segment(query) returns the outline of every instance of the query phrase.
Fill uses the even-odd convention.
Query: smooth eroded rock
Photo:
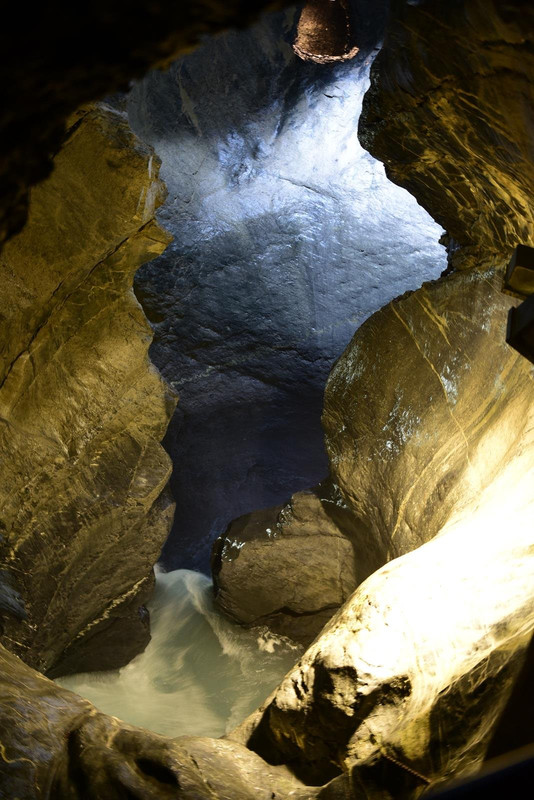
[[[461,4],[435,0],[422,3],[394,3],[383,49],[376,60],[359,127],[360,140],[373,155],[384,162],[389,178],[408,189],[452,237],[453,262],[457,269],[473,266],[494,252],[508,259],[518,243],[534,245],[532,195],[534,179],[534,156],[531,113],[534,70],[534,7],[520,0],[504,3],[494,0],[468,0]],[[459,242],[463,247],[454,253]]]
[[[163,195],[153,151],[133,136],[123,116],[107,108],[92,108],[78,114],[58,155],[52,177],[34,189],[27,228],[5,246],[0,263],[4,291],[0,318],[1,334],[0,438],[3,456],[0,472],[1,560],[24,604],[26,620],[4,615],[2,642],[32,665],[54,674],[80,669],[109,668],[125,663],[149,641],[148,623],[140,610],[152,587],[152,571],[172,519],[172,504],[164,489],[171,466],[160,443],[176,401],[146,356],[152,333],[131,288],[134,271],[165,248],[170,238],[155,222],[154,212]]]
[[[500,292],[500,274],[494,270],[461,273],[424,286],[388,304],[363,324],[333,369],[326,387],[323,421],[331,475],[318,494],[300,492],[285,509],[256,512],[233,523],[214,548],[214,570],[219,606],[233,618],[247,624],[261,622],[306,644],[355,587],[386,562],[412,550],[433,538],[453,514],[471,505],[494,481],[507,464],[516,460],[524,448],[534,396],[532,374],[529,364],[504,343],[507,310],[515,301]]]
[[[176,798],[191,800],[310,800],[318,795],[316,790],[305,787],[284,768],[271,767],[255,754],[237,743],[223,740],[187,737],[172,740],[133,726],[101,713],[87,701],[55,684],[23,663],[0,645],[0,797],[39,800],[46,796],[59,800],[120,800],[126,797],[141,797],[145,800],[169,800]]]
[[[485,753],[493,727],[511,689],[534,625],[534,561],[529,524],[533,502],[529,491],[533,443],[531,432],[525,439],[525,448],[469,508],[459,511],[432,541],[389,563],[365,581],[332,620],[261,709],[232,734],[272,763],[291,763],[298,775],[322,784],[337,771],[348,771],[355,786],[365,789],[367,779],[376,783],[377,797],[412,798],[428,785],[476,771]],[[411,782],[404,784],[400,777],[411,773]]]
[[[358,583],[354,551],[351,540],[341,532],[335,521],[335,498],[320,488],[315,492],[299,492],[285,506],[252,513],[233,522],[223,536],[215,543],[212,562],[217,606],[233,619],[250,626],[267,625],[270,630],[306,645],[310,643],[338,607],[351,595]]]

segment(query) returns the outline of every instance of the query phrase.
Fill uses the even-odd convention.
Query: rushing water
[[[300,656],[300,648],[263,630],[247,631],[228,621],[215,610],[212,601],[212,583],[205,575],[187,570],[156,574],[156,588],[150,604],[152,639],[146,650],[125,667],[113,672],[79,674],[62,678],[57,682],[93,702],[100,710],[134,724],[171,737],[180,735],[219,736],[232,729],[260,704]]]

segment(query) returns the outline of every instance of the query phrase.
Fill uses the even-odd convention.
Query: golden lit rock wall
[[[434,282],[385,306],[361,327],[333,369],[326,388],[323,418],[332,479],[339,487],[349,511],[366,524],[374,542],[376,566],[413,549],[436,536],[453,511],[470,506],[506,464],[521,452],[534,396],[531,366],[505,343],[507,311],[516,301],[500,292],[501,275],[492,270],[461,272]]]
[[[152,565],[156,561],[171,518],[172,506],[163,491],[170,471],[169,459],[160,445],[175,401],[146,356],[152,333],[131,288],[134,270],[163,251],[170,238],[154,221],[155,209],[164,196],[153,151],[134,137],[122,115],[105,108],[91,108],[72,119],[67,139],[55,159],[53,175],[33,190],[28,221],[24,231],[7,243],[0,258],[2,288],[0,422],[2,459],[0,467],[1,558],[23,598],[28,619],[22,623],[6,616],[2,643],[41,670],[105,667],[124,663],[148,642],[148,627],[137,611],[152,587]],[[84,649],[91,641],[90,656]]]
[[[534,61],[534,8],[531,3],[518,1],[505,3],[494,0],[467,0],[458,4],[447,0],[429,0],[416,6],[397,0],[391,15],[385,45],[375,61],[359,127],[360,138],[364,147],[383,162],[390,179],[408,189],[457,242],[470,247],[455,258],[455,267],[472,266],[493,252],[508,258],[517,243],[534,244],[534,212],[531,193],[534,182],[533,89]]]

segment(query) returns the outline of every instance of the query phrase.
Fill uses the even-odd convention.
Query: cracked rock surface
[[[140,264],[163,251],[170,238],[154,220],[155,209],[164,193],[157,175],[158,163],[151,149],[133,136],[124,117],[111,109],[92,107],[76,114],[51,176],[34,190],[26,228],[4,246],[0,261],[3,296],[0,321],[3,345],[0,363],[0,434],[3,457],[0,469],[0,558],[4,572],[1,608],[2,643],[32,665],[50,674],[123,665],[148,643],[148,624],[141,608],[153,585],[152,569],[168,531],[173,506],[164,490],[170,470],[168,457],[160,444],[176,401],[146,356],[152,332],[131,289],[133,274]]]
[[[162,174],[170,193],[158,217],[175,238],[163,255],[137,273],[135,289],[156,331],[150,357],[180,394],[180,402],[165,442],[176,466],[171,482],[177,505],[173,532],[164,550],[165,565],[207,569],[211,543],[237,515],[286,502],[293,492],[318,483],[327,472],[320,418],[324,386],[329,370],[361,322],[390,299],[445,269],[445,251],[438,243],[441,231],[410,196],[386,180],[382,165],[361,148],[357,138],[357,124],[370,66],[383,27],[384,3],[360,3],[359,55],[345,65],[305,64],[292,51],[296,12],[270,15],[248,31],[225,34],[178,61],[165,73],[151,73],[129,94],[127,105],[130,122],[140,137],[152,144],[162,160]]]

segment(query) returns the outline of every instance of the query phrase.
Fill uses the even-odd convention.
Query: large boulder
[[[358,569],[351,539],[343,535],[335,521],[336,500],[320,487],[317,491],[296,493],[285,506],[245,515],[231,524],[226,532],[214,545],[212,565],[217,604],[228,616],[248,626],[266,625],[270,630],[306,645],[312,641],[335,611],[346,601],[356,586]]]
[[[131,289],[134,271],[165,248],[170,238],[154,221],[155,208],[164,197],[153,151],[133,136],[123,116],[109,109],[95,107],[76,114],[51,176],[33,191],[28,225],[6,245],[0,258],[0,271],[3,290],[0,324],[3,346],[0,364],[0,433],[3,458],[0,468],[0,559],[9,579],[11,605],[18,590],[19,616],[5,613],[2,622],[2,643],[32,665],[51,674],[83,668],[108,668],[123,664],[148,643],[149,631],[142,605],[152,589],[154,565],[172,520],[172,503],[164,490],[170,470],[170,461],[160,444],[176,400],[147,358],[152,332]]]

